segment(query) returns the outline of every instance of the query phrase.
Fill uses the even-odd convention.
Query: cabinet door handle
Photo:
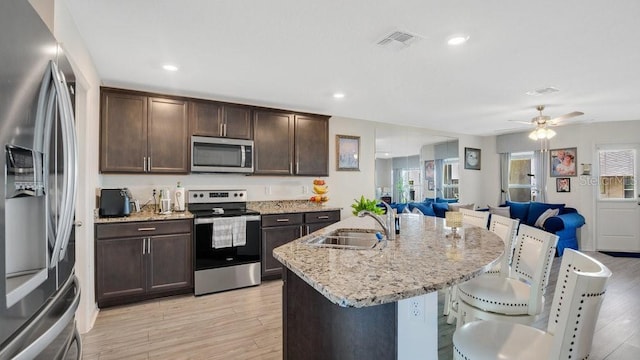
[[[151,238],[147,238],[147,254],[151,254]]]
[[[308,225],[306,225],[306,231],[304,235],[306,235],[310,234],[310,226]]]
[[[324,215],[322,216],[318,216],[317,219],[329,219],[329,216],[328,215]]]
[[[147,157],[145,157],[147,156],[143,157],[143,172],[146,172],[147,170]]]
[[[147,227],[143,228],[138,228],[138,231],[155,231],[156,229],[156,227]]]
[[[219,134],[220,136],[224,136],[223,127],[223,123],[221,123],[223,122],[219,123]]]
[[[283,218],[285,219],[277,219],[276,222],[289,222],[289,219],[287,218]]]
[[[223,123],[223,136],[225,136],[226,138],[227,134],[227,124],[225,123]]]
[[[151,172],[152,163],[152,159],[150,156],[148,159],[148,168],[147,172]]]
[[[300,162],[296,161],[296,173],[299,173],[299,163]]]
[[[143,255],[146,254],[146,238],[141,239],[143,240],[142,247],[142,253]]]

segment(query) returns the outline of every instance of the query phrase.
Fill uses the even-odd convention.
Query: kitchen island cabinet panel
[[[397,343],[397,328],[398,318],[397,303],[390,303],[371,307],[357,308],[341,307],[329,301],[317,291],[285,267],[283,275],[283,335],[284,341],[283,356],[285,360],[327,359],[326,358],[351,360],[366,359],[396,359],[398,350]]]
[[[134,302],[162,296],[192,292],[193,282],[191,220],[167,220],[157,222],[152,221],[128,223],[96,224],[96,298],[99,307],[103,307]]]
[[[101,98],[100,159],[100,172],[146,172],[144,159],[147,155],[147,96],[113,91],[103,91]]]

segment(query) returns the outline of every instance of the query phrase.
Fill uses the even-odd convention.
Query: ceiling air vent
[[[377,43],[377,44],[382,46],[387,45],[393,42],[397,42],[407,46],[414,42],[418,37],[409,33],[401,31],[395,31],[384,38]]]

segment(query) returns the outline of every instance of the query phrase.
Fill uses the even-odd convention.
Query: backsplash
[[[248,201],[302,200],[307,201],[312,194],[313,177],[294,177],[248,176],[233,174],[192,174],[190,175],[102,175],[102,188],[114,188],[127,187],[130,191],[133,198],[139,200],[142,205],[150,200],[153,204],[152,195],[153,189],[169,189],[173,196],[178,180],[186,190],[218,189],[223,190],[247,189]]]

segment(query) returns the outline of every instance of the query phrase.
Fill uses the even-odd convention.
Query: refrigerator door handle
[[[61,211],[58,230],[56,236],[56,245],[53,250],[50,265],[51,267],[55,266],[60,259],[64,258],[72,229],[74,216],[73,211],[76,199],[77,177],[77,153],[75,127],[70,98],[68,93],[65,79],[60,73],[55,63],[51,61],[51,70],[55,91],[57,95],[59,108],[61,115],[61,129],[64,146],[63,147],[63,157],[66,170],[63,177],[63,186]]]
[[[73,321],[76,311],[79,305],[80,297],[80,289],[77,278],[73,276],[74,285],[77,290],[74,298],[71,304],[52,326],[19,353],[12,358],[12,360],[27,360],[36,358],[38,354],[40,354],[64,329],[69,322]]]

